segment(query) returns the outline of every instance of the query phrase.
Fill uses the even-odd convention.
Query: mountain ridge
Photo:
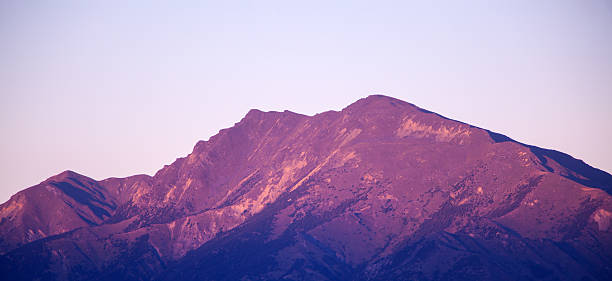
[[[377,95],[358,100],[340,111],[329,111],[309,116],[291,112],[266,112],[251,110],[231,128],[223,129],[207,141],[198,141],[192,152],[157,171],[154,176],[140,175],[95,181],[70,171],[63,172],[33,187],[40,194],[24,203],[74,215],[56,231],[44,229],[50,219],[10,200],[0,206],[1,259],[0,271],[19,280],[48,275],[50,279],[136,279],[188,280],[215,271],[213,280],[249,279],[379,279],[392,278],[444,279],[445,274],[461,273],[467,279],[479,276],[486,279],[496,276],[536,278],[540,276],[570,280],[580,277],[600,279],[612,273],[604,265],[610,260],[610,233],[612,176],[566,154],[522,144],[502,135],[447,118],[398,99]],[[469,273],[451,263],[447,268],[435,265],[441,256],[419,254],[427,249],[437,249],[471,268]],[[548,248],[546,255],[566,264],[574,273],[568,273],[521,245],[525,243],[533,248]],[[516,270],[507,270],[486,262],[488,257],[493,261],[511,263]],[[242,258],[244,265],[230,265],[241,255],[252,250],[252,259]],[[35,260],[40,266],[38,275],[23,268]],[[511,254],[492,254],[495,249],[506,249]],[[219,265],[202,261],[227,260]],[[518,254],[529,256],[511,261]],[[21,224],[37,217],[41,219]]]

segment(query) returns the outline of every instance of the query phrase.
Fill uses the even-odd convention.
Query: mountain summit
[[[394,98],[379,95],[363,98],[343,109],[310,116],[289,112],[250,111],[240,122],[205,141],[199,141],[190,154],[159,170],[154,176],[140,175],[99,181],[68,171],[20,192],[0,206],[0,272],[4,280],[611,280],[612,272],[612,176],[560,152],[522,144],[499,134],[449,119]]]

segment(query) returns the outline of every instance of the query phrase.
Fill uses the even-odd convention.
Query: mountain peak
[[[380,94],[372,94],[362,99],[367,100],[381,100],[394,101],[403,103],[407,103],[406,102],[392,97]]]
[[[275,118],[281,116],[305,116],[305,115],[297,113],[287,110],[281,111],[283,112],[277,111],[264,111],[257,109],[250,109],[245,116],[244,119],[259,119],[264,117],[264,116],[268,117],[272,117]]]
[[[46,181],[63,181],[70,178],[79,178],[86,177],[82,175],[71,170],[66,170],[62,172],[47,179]]]
[[[376,95],[371,95],[364,98],[360,99],[346,107],[343,111],[345,110],[350,111],[372,111],[403,110],[416,109],[421,111],[428,112],[412,104],[392,97],[378,94],[374,94]]]

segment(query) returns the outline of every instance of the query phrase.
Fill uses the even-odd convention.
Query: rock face
[[[98,181],[68,171],[18,193],[0,207],[0,273],[4,280],[612,280],[612,176],[562,153],[521,144],[499,134],[448,119],[405,102],[385,96],[372,96],[358,101],[339,112],[329,111],[311,117],[290,112],[263,112],[252,109],[240,122],[205,141],[198,142],[192,153],[159,170],[153,177],[142,175]]]

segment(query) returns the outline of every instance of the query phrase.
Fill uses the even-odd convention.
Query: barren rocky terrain
[[[231,128],[223,129],[209,140],[197,142],[192,153],[159,170],[154,176],[141,175],[97,181],[69,170],[18,193],[0,207],[0,275],[2,280],[612,280],[612,176],[564,153],[519,143],[505,136],[450,119],[387,96],[369,96],[339,111],[330,111],[311,116],[288,112],[265,112],[253,110]]]

